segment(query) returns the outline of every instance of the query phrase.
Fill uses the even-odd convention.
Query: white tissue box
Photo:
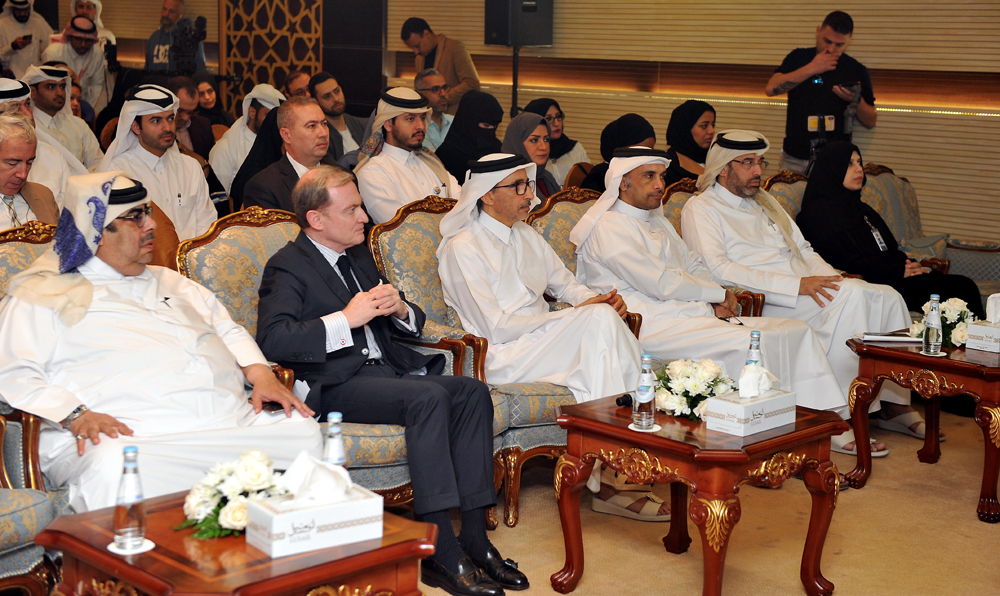
[[[745,436],[795,422],[796,416],[796,408],[795,393],[772,388],[760,396],[741,400],[737,391],[708,399],[707,411],[704,417],[708,429],[738,436]]]
[[[383,532],[383,497],[354,484],[345,494],[346,500],[332,504],[304,507],[287,510],[278,510],[273,504],[282,497],[247,502],[248,523],[246,529],[246,542],[274,558],[374,539],[381,539]]]
[[[1000,323],[992,323],[988,321],[976,321],[968,325],[968,338],[966,344],[967,349],[977,350],[1000,353]]]

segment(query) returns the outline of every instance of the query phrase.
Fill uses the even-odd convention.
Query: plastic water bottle
[[[761,360],[760,335],[761,337],[760,331],[752,330],[751,333],[750,345],[748,351],[746,362],[746,365],[754,364],[761,365]]]
[[[330,412],[327,416],[327,431],[324,448],[324,455],[323,460],[328,463],[341,466],[346,466],[346,454],[343,441],[341,425],[342,423],[342,414],[339,412]]]
[[[652,356],[648,354],[642,354],[640,381],[633,400],[633,423],[636,429],[643,430],[651,430],[654,426],[654,402],[656,377],[652,369]]]
[[[923,352],[927,354],[935,354],[939,353],[941,348],[943,335],[940,308],[940,297],[937,293],[930,296],[930,307],[925,319],[925,327],[923,333]]]
[[[121,550],[134,550],[139,548],[144,542],[146,528],[146,515],[143,494],[137,464],[138,450],[136,446],[127,446],[123,448],[124,463],[123,470],[117,494],[116,504],[113,520],[114,546]]]

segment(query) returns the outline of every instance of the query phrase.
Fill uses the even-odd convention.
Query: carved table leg
[[[985,450],[983,480],[977,513],[980,520],[987,523],[1000,523],[1000,505],[997,498],[997,484],[1000,473],[1000,407],[993,405],[985,405],[981,403],[976,407],[975,420],[982,428],[984,436]]]
[[[724,565],[731,531],[739,520],[741,513],[740,499],[734,494],[721,495],[699,492],[695,492],[690,504],[690,517],[699,528],[702,538],[704,558],[704,573],[703,596],[717,596],[721,594]]]
[[[940,430],[940,406],[941,396],[936,396],[928,398],[925,408],[925,442],[923,447],[917,452],[919,461],[932,464],[938,461],[941,453],[939,440]]]
[[[859,377],[851,383],[848,397],[856,443],[856,449],[858,454],[856,467],[845,475],[850,487],[859,489],[864,487],[872,469],[871,447],[869,443],[870,434],[868,423],[868,413],[870,405],[877,395],[881,387],[882,381],[873,382]]]
[[[566,555],[564,567],[550,578],[554,590],[564,594],[573,591],[582,576],[584,565],[584,557],[580,513],[580,493],[593,468],[594,462],[588,463],[568,453],[561,456],[556,465],[554,476],[554,482],[564,539]]]
[[[807,593],[811,596],[827,596],[833,592],[835,586],[822,575],[820,567],[823,548],[839,493],[839,472],[833,463],[826,461],[814,466],[808,466],[802,470],[803,480],[812,497],[812,507],[808,531],[800,571],[800,577]]]
[[[685,553],[692,541],[688,533],[687,519],[688,515],[688,488],[683,482],[672,482],[671,487],[671,524],[669,532],[663,539],[666,551],[675,554]]]

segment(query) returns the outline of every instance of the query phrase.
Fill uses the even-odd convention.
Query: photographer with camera
[[[168,71],[173,75],[185,75],[189,76],[195,72],[206,72],[204,46],[203,42],[206,36],[206,21],[204,17],[198,17],[193,27],[190,20],[185,18],[185,0],[163,0],[161,11],[160,28],[153,33],[147,42],[145,67],[147,71]]]
[[[788,93],[785,137],[781,154],[780,169],[806,174],[816,156],[827,143],[837,141],[850,141],[855,117],[865,128],[874,128],[877,118],[873,89],[868,69],[845,52],[853,37],[853,20],[846,12],[834,11],[827,15],[821,25],[816,28],[816,46],[796,49],[789,53],[766,85],[765,92],[768,97]]]

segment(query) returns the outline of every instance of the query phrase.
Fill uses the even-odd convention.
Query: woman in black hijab
[[[866,282],[890,285],[901,294],[910,310],[919,311],[932,293],[940,294],[942,301],[954,297],[965,300],[969,309],[979,319],[985,318],[979,290],[975,282],[964,276],[943,274],[922,268],[919,262],[912,261],[901,251],[891,231],[878,212],[861,200],[862,188],[866,182],[859,148],[851,143],[842,141],[828,144],[817,157],[809,177],[802,203],[802,209],[796,220],[804,237],[829,264],[846,272],[860,274]]]
[[[204,72],[194,73],[192,78],[197,87],[199,104],[196,113],[210,120],[213,125],[220,124],[231,127],[235,120],[233,116],[222,108],[218,84],[214,76]]]
[[[541,98],[528,102],[523,111],[540,115],[550,124],[550,153],[546,169],[560,186],[564,186],[569,171],[575,163],[589,162],[589,158],[582,144],[570,138],[565,134],[564,125],[564,114],[556,100],[549,98]]]
[[[473,90],[466,93],[461,99],[454,119],[444,141],[435,152],[446,168],[460,183],[464,183],[465,177],[469,168],[468,163],[489,154],[500,152],[501,142],[496,135],[496,129],[503,117],[503,109],[497,100],[490,94]]]
[[[706,102],[695,100],[688,100],[674,109],[667,130],[668,156],[671,161],[666,173],[665,183],[668,187],[680,180],[688,178],[696,180],[703,172],[708,150],[714,137],[716,113],[713,107]]]
[[[603,130],[601,136],[601,154],[605,161],[595,166],[581,184],[582,188],[591,189],[601,193],[605,191],[605,177],[615,149],[637,145],[654,148],[656,140],[655,131],[650,123],[643,117],[637,114],[629,113],[610,123]]]
[[[244,196],[244,188],[247,182],[255,175],[283,157],[282,141],[276,120],[279,109],[272,109],[268,113],[261,125],[251,149],[237,173],[231,186],[230,195],[236,208],[242,208]]]

